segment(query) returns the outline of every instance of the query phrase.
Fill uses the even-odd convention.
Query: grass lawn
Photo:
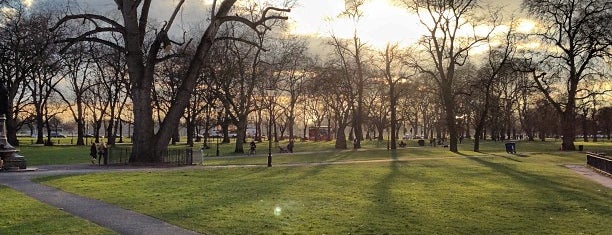
[[[20,156],[23,155],[26,159],[28,166],[49,165],[68,164],[85,163],[89,162],[89,146],[18,146]]]
[[[26,235],[33,234],[115,234],[115,233],[85,220],[75,217],[56,208],[51,207],[28,197],[7,187],[0,185],[0,196],[3,200],[2,208],[0,211],[0,234],[22,234]]]
[[[43,183],[71,192],[98,199],[159,218],[173,224],[207,234],[454,234],[606,234],[612,231],[612,191],[565,168],[562,164],[585,164],[584,154],[576,152],[556,152],[558,142],[518,142],[517,147],[519,155],[504,154],[502,143],[488,142],[483,145],[484,154],[464,151],[472,146],[465,144],[460,147],[461,154],[452,154],[441,148],[406,148],[394,153],[379,149],[353,151],[274,155],[275,167],[181,169],[168,171],[108,173],[73,176],[58,176],[39,179]],[[278,163],[293,163],[322,161],[333,162],[372,159],[397,159],[402,161],[337,165],[305,166],[283,166]],[[265,156],[244,158],[205,160],[206,165],[265,163]],[[586,150],[610,151],[612,144],[608,143],[584,143]],[[296,151],[303,151],[297,142]]]

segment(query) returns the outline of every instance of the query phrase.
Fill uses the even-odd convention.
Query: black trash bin
[[[424,146],[425,144],[425,140],[423,139],[419,139],[418,142],[419,147],[420,146]]]
[[[510,143],[505,143],[506,152],[508,153],[512,153],[512,154],[516,153],[516,143],[512,142],[508,142]]]
[[[584,146],[582,145],[578,145],[579,151],[581,151],[582,152],[584,148]]]

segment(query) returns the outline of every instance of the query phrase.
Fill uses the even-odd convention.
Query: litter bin
[[[510,143],[505,143],[506,152],[508,153],[512,153],[512,154],[516,153],[516,143],[512,142],[508,142]]]
[[[418,142],[419,147],[420,146],[424,146],[425,144],[425,140],[423,139],[419,139]]]
[[[584,148],[584,146],[582,145],[578,145],[579,151],[581,151],[582,152]]]

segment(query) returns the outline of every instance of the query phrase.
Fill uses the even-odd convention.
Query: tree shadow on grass
[[[395,185],[397,185],[397,181],[401,179],[402,175],[401,168],[408,166],[408,163],[399,161],[398,156],[398,152],[394,150],[390,150],[389,155],[390,158],[388,174],[379,177],[380,180],[374,186],[372,190],[372,195],[365,196],[371,200],[372,207],[364,211],[360,222],[364,226],[355,227],[353,233],[361,234],[404,233],[410,224],[407,220],[404,224],[386,224],[386,222],[391,223],[398,220],[396,217],[399,215],[409,215],[414,214],[409,207],[401,204],[394,198],[393,191]]]
[[[290,189],[296,182],[305,178],[315,176],[325,169],[325,166],[314,166],[299,174],[295,174],[295,167],[274,166],[270,168],[244,168],[232,177],[226,177],[218,179],[218,183],[206,185],[200,190],[192,192],[199,194],[197,200],[190,199],[176,207],[154,212],[151,216],[164,219],[175,218],[171,222],[199,232],[215,234],[226,234],[230,233],[241,234],[247,234],[251,232],[262,233],[272,233],[272,231],[281,231],[283,226],[283,217],[275,216],[275,208],[290,203],[302,204],[294,201],[291,195],[287,196],[284,192]],[[178,192],[176,198],[183,197]],[[222,195],[216,192],[224,192]]]
[[[548,202],[553,207],[558,206],[555,201],[551,201],[551,198],[555,198],[561,195],[565,197],[565,200],[570,200],[579,203],[583,203],[587,202],[600,210],[599,213],[605,214],[610,212],[604,209],[610,207],[601,200],[593,200],[594,198],[577,185],[566,183],[561,180],[564,178],[554,178],[518,170],[502,163],[497,163],[489,161],[486,159],[475,157],[466,157],[466,158],[482,165],[502,174],[509,176],[518,183],[524,185],[530,189],[537,191],[541,198],[540,202]]]
[[[501,154],[490,154],[490,155],[504,158],[508,160],[509,160],[517,162],[521,162],[523,161],[513,158],[513,157]]]

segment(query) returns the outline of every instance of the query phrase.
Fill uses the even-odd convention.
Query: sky
[[[425,32],[416,15],[410,12],[396,0],[367,0],[362,9],[364,13],[357,26],[347,17],[340,17],[341,12],[345,9],[345,0],[297,0],[289,15],[289,30],[290,34],[307,36],[311,38],[327,38],[332,34],[340,38],[351,38],[356,27],[362,41],[377,48],[381,49],[388,43],[399,43],[403,46],[409,45],[417,41],[420,36]],[[183,8],[179,15],[174,27],[175,30],[182,32],[203,24],[207,18],[212,0],[186,0]],[[107,15],[118,14],[113,0],[46,0],[52,2],[76,1],[84,9]],[[151,15],[158,23],[168,19],[178,0],[153,0]],[[481,5],[490,5],[494,7],[504,7],[504,14],[510,15],[511,12],[519,12],[522,0],[480,0]],[[35,3],[41,0],[24,0],[29,4]],[[528,24],[522,26],[529,28]]]
[[[358,32],[361,39],[378,48],[383,48],[388,43],[399,43],[404,45],[408,45],[417,41],[419,37],[426,32],[415,13],[409,12],[403,4],[396,0],[369,0],[363,5],[362,9],[364,13],[357,26]],[[345,17],[338,17],[345,8],[345,0],[303,0],[298,2],[296,7],[292,9],[290,16],[290,20],[292,24],[291,33],[302,35],[317,35],[323,37],[329,36],[331,34],[344,38],[348,38],[352,37],[356,25],[350,20]],[[489,5],[493,7],[504,7],[504,13],[510,15],[511,12],[520,10],[521,0],[508,0],[504,1],[496,0],[483,0],[479,1],[484,5]]]

